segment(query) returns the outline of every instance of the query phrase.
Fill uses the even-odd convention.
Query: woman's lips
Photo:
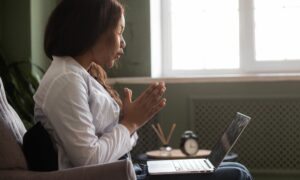
[[[120,59],[120,57],[125,53],[121,52],[119,54],[118,52],[116,58],[119,59]]]

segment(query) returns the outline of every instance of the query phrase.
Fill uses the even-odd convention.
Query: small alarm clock
[[[196,155],[199,149],[198,140],[198,136],[192,131],[186,131],[182,134],[180,144],[180,150],[185,154],[188,156],[191,156]]]

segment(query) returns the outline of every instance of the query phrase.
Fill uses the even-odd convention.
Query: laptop
[[[214,172],[223,160],[233,147],[240,136],[250,121],[250,117],[238,112],[233,120],[229,125],[218,141],[212,149],[210,155],[206,158],[181,159],[171,160],[157,160],[147,161],[148,171],[150,175],[176,174],[200,173],[209,173]]]

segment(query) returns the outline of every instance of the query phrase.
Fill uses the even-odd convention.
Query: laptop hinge
[[[214,170],[215,168],[208,159],[204,159],[205,164],[210,168],[208,169],[210,169]]]

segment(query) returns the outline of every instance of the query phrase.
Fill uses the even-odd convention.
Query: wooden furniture
[[[186,156],[186,155],[182,153],[180,149],[173,149],[170,156],[162,156],[160,150],[155,150],[149,151],[145,153],[139,154],[137,155],[136,160],[143,162],[150,160],[154,160],[169,159],[178,159],[197,158],[207,158],[211,151],[209,150],[204,149],[200,149],[196,155],[194,156]],[[227,154],[223,161],[226,162],[233,162],[237,161],[238,155],[238,154],[231,152]]]
[[[150,159],[179,159],[194,158],[207,157],[210,153],[212,151],[208,150],[204,150],[204,149],[199,150],[197,154],[193,156],[188,156],[182,153],[180,149],[174,149],[170,151],[170,156],[165,156],[161,155],[161,154],[160,150],[155,150],[146,152],[147,157]]]

